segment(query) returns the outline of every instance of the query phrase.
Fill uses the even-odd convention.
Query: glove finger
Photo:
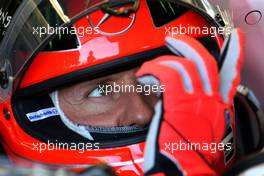
[[[220,71],[220,91],[224,101],[226,103],[231,106],[232,100],[233,98],[236,93],[237,86],[239,85],[240,79],[240,72],[242,64],[243,58],[243,34],[238,28],[231,33],[229,40],[225,43],[225,46],[222,53],[223,63],[222,67]]]
[[[191,94],[195,92],[196,93],[203,93],[203,87],[199,73],[195,65],[191,60],[187,60],[183,58],[177,58],[177,57],[173,59],[168,58],[164,59],[157,63],[160,65],[163,65],[174,70],[176,70],[181,74],[182,78],[185,83],[185,90],[188,90],[189,93]],[[187,86],[191,87],[192,90],[190,90],[189,91]],[[184,78],[187,76],[188,76],[188,78]]]
[[[167,37],[166,40],[167,45],[170,49],[170,50],[176,54],[179,54],[186,58],[186,59],[191,60],[194,62],[199,72],[200,77],[202,81],[203,88],[206,94],[208,95],[212,95],[214,91],[218,91],[219,86],[218,71],[217,64],[213,56],[204,48],[202,44],[195,39],[187,36],[179,35],[174,38]]]
[[[188,60],[175,56],[162,56],[154,60],[144,63],[137,73],[137,76],[141,77],[145,75],[152,75],[159,79],[160,83],[160,84],[165,85],[166,89],[166,92],[170,94],[177,94],[177,99],[179,99],[179,96],[189,96],[194,93],[203,92],[203,90],[202,83],[200,78],[199,73],[196,68],[194,63],[192,61]]]

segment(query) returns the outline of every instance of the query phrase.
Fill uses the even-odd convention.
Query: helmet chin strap
[[[62,109],[60,107],[58,95],[58,91],[57,90],[49,94],[51,98],[53,103],[57,109],[60,115],[60,117],[65,126],[66,126],[73,131],[86,138],[92,141],[94,141],[94,139],[91,135],[90,133],[86,128],[86,127],[81,125],[75,124],[71,121],[69,119],[64,113]]]

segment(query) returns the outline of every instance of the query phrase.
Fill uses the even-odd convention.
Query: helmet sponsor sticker
[[[3,11],[2,7],[0,10],[0,16],[1,26],[2,24],[4,28],[7,28],[8,27],[10,22],[11,22],[12,16],[10,16],[8,12]]]
[[[10,1],[6,1],[2,3],[0,3],[0,44],[2,40],[8,27],[10,24],[13,17],[12,17],[21,3],[23,1],[21,0],[14,0]]]
[[[45,119],[51,117],[57,116],[59,115],[58,110],[54,107],[50,107],[52,108],[47,108],[39,110],[39,111],[28,113],[26,115],[31,123],[32,122],[33,122]]]

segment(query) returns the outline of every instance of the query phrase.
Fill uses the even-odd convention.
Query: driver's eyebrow
[[[120,75],[110,75],[110,76],[99,78],[93,80],[87,81],[88,86],[89,85],[94,85],[92,86],[97,85],[101,85],[113,82],[119,80],[121,78]]]
[[[89,81],[89,83],[94,85],[103,84],[109,82],[111,82],[119,80],[123,78],[123,76],[131,72],[133,70],[127,70],[129,71],[121,72],[117,73],[103,77],[94,79],[87,81],[87,84]],[[133,73],[134,75],[134,72]]]
[[[89,89],[95,88],[93,87],[95,86],[107,84],[111,84],[113,82],[122,80],[127,75],[132,76],[130,75],[134,75],[137,69],[133,68],[135,69],[132,69],[125,71],[113,74],[103,77],[101,77],[89,80],[75,84],[71,86],[72,88],[77,86],[78,88],[83,87],[83,86],[88,88]]]

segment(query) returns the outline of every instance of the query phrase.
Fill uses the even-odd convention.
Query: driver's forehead
[[[127,84],[135,82],[136,78],[136,72],[138,69],[138,67],[124,71],[120,72],[106,76],[101,77],[94,79],[85,81],[71,85],[72,86],[65,87],[62,89],[77,89],[81,90],[81,88],[92,86],[100,84],[102,84],[114,82]]]

